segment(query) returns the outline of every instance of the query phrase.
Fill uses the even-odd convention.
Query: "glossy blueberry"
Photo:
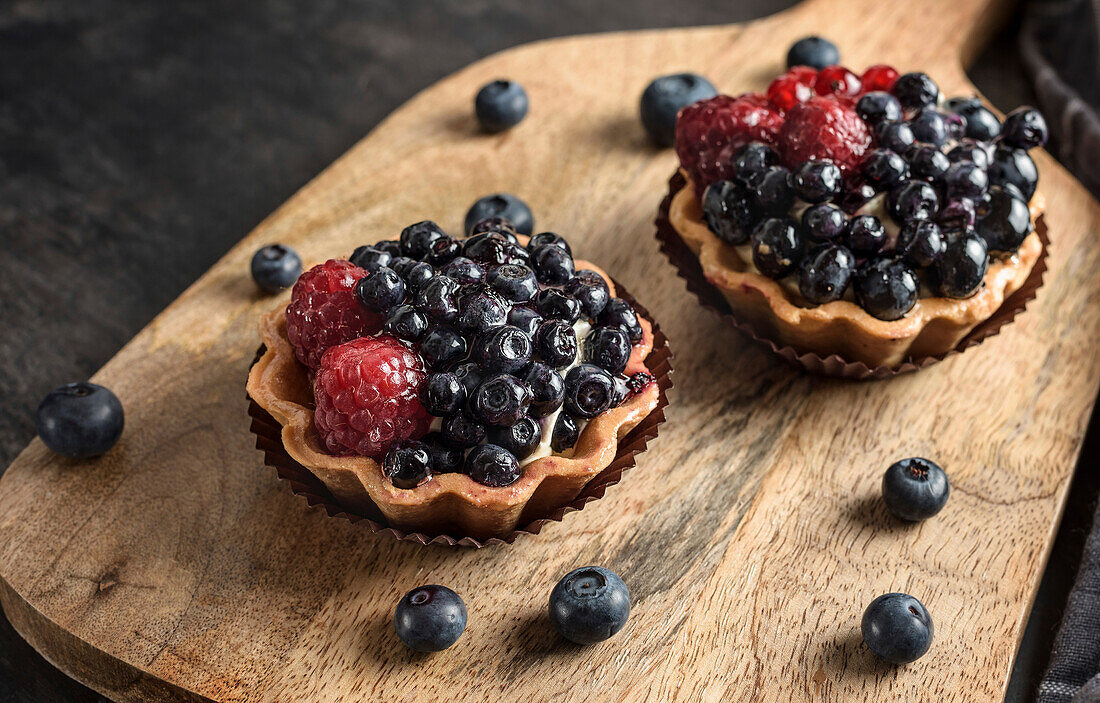
[[[704,77],[694,73],[679,73],[659,77],[650,82],[642,94],[640,102],[640,113],[642,123],[651,140],[656,144],[663,147],[671,146],[673,142],[677,115],[682,108],[695,102],[716,96],[717,92],[714,86]]]
[[[49,449],[61,455],[73,458],[90,458],[104,454],[117,442],[124,428],[124,412],[122,404],[114,393],[105,387],[93,383],[79,382],[62,385],[48,393],[38,406],[35,416],[36,433]]]
[[[426,220],[408,226],[402,230],[399,240],[403,255],[417,260],[421,259],[429,252],[431,244],[436,240],[446,235],[440,227],[432,221]]]
[[[426,315],[418,310],[413,305],[403,304],[391,309],[383,327],[386,332],[400,339],[411,342],[419,340],[428,329],[429,323]]]
[[[467,397],[471,396],[476,388],[484,378],[484,370],[478,362],[474,361],[466,361],[455,366],[452,371],[455,375],[465,387]]]
[[[922,603],[910,595],[899,593],[890,593],[877,597],[867,608],[862,618],[861,629],[864,641],[870,650],[882,660],[895,664],[907,664],[923,656],[930,648],[934,632],[934,626],[930,615]]]
[[[464,358],[467,352],[467,343],[464,337],[452,328],[444,325],[430,326],[420,342],[419,351],[425,362],[431,369],[442,369]]]
[[[508,324],[517,328],[524,332],[529,337],[533,338],[538,327],[541,323],[543,319],[534,309],[526,307],[516,306],[508,313]]]
[[[873,255],[881,251],[887,240],[886,230],[879,218],[872,215],[857,215],[849,221],[848,230],[846,241],[852,252],[861,257],[865,258]]]
[[[441,275],[449,277],[456,281],[461,285],[468,285],[479,282],[484,278],[485,274],[484,268],[477,263],[465,257],[460,256],[453,259],[442,267],[439,272]]]
[[[514,225],[511,220],[506,217],[498,216],[493,216],[480,219],[474,223],[467,235],[471,237],[477,234],[488,232],[494,232],[501,234],[514,243],[518,243]]]
[[[255,252],[250,263],[251,276],[258,287],[266,293],[275,293],[283,289],[292,287],[302,272],[302,263],[298,254],[291,248],[281,244],[273,244],[262,247]]]
[[[465,219],[465,229],[468,234],[475,223],[488,217],[504,217],[512,222],[516,232],[528,235],[533,231],[534,219],[529,207],[520,199],[514,195],[506,193],[499,193],[485,196],[476,201],[467,213]]]
[[[530,390],[521,380],[509,374],[499,374],[485,378],[476,389],[470,403],[471,410],[478,419],[487,424],[507,426],[513,424],[526,414],[531,398]]]
[[[750,142],[735,152],[733,160],[735,179],[747,188],[754,188],[758,180],[768,168],[779,163],[779,155],[774,149],[760,142]]]
[[[476,346],[476,355],[484,370],[488,372],[511,373],[517,372],[527,364],[533,352],[533,345],[530,337],[517,327],[506,325],[492,330],[480,338]]]
[[[901,227],[896,246],[896,252],[913,266],[920,268],[927,268],[935,264],[943,254],[946,247],[940,227],[934,222],[926,220],[913,220]]]
[[[626,331],[632,343],[636,343],[642,339],[643,331],[635,311],[629,303],[619,298],[611,298],[604,309],[596,319],[597,326],[618,326]]]
[[[388,268],[382,268],[360,279],[356,286],[356,295],[364,307],[371,312],[384,314],[404,300],[405,294],[405,283],[396,272]]]
[[[430,480],[432,473],[432,456],[427,446],[420,442],[413,441],[403,443],[390,449],[384,457],[382,467],[384,475],[389,478],[395,487],[405,489],[412,489]]]
[[[753,193],[739,181],[718,181],[708,186],[704,192],[702,203],[704,218],[710,231],[729,244],[740,244],[747,241],[752,226],[757,218],[757,209]]]
[[[583,316],[590,318],[594,318],[600,314],[606,306],[610,296],[609,288],[602,275],[595,271],[586,269],[577,271],[572,279],[565,284],[563,291],[580,301]]]
[[[418,292],[426,283],[438,274],[432,265],[426,262],[418,262],[408,268],[403,278],[407,284],[406,288],[411,296]]]
[[[1015,252],[1032,230],[1029,207],[1025,202],[1013,196],[1003,188],[995,186],[990,189],[988,200],[983,204],[977,226],[977,232],[986,241],[989,250],[997,252]]]
[[[989,150],[984,146],[970,139],[964,139],[957,145],[947,152],[948,160],[952,163],[956,163],[968,161],[974,163],[979,169],[988,170],[991,159]]]
[[[401,246],[399,240],[383,240],[374,244],[373,247],[381,251],[385,251],[394,257],[402,256]]]
[[[489,443],[502,447],[510,453],[517,459],[522,461],[531,454],[541,441],[541,425],[534,419],[530,417],[523,417],[510,426],[492,426],[488,428],[487,439]]]
[[[611,374],[596,366],[589,364],[579,364],[571,369],[565,376],[565,392],[563,406],[569,414],[584,418],[593,418],[607,410],[610,406],[614,393],[614,382]]]
[[[610,407],[615,408],[622,404],[630,393],[629,377],[620,374],[613,377],[614,385],[614,392]]]
[[[532,251],[530,257],[531,265],[534,270],[538,282],[546,285],[557,286],[564,285],[573,275],[575,270],[574,261],[570,254],[557,246],[547,245]]]
[[[487,279],[490,286],[505,299],[514,303],[525,303],[531,300],[539,290],[538,282],[534,273],[531,268],[522,265],[508,264],[497,268],[491,271]]]
[[[908,265],[897,259],[877,259],[866,264],[857,272],[855,280],[855,291],[857,300],[863,309],[876,318],[889,321],[903,317],[917,302],[919,290],[919,282],[914,272]]]
[[[983,238],[972,230],[947,235],[945,250],[935,268],[936,288],[941,295],[953,298],[966,298],[975,292],[982,283],[989,264],[987,244]]]
[[[508,264],[517,264],[528,265],[529,256],[526,250],[511,241],[504,235],[498,232],[486,232],[469,237],[464,243],[464,257],[472,260],[485,267],[490,267]]]
[[[534,337],[534,349],[544,363],[554,368],[558,368],[570,365],[576,360],[578,349],[578,341],[573,326],[566,321],[554,319],[547,319],[540,324]]]
[[[430,374],[421,391],[421,399],[425,409],[434,416],[444,417],[454,413],[461,409],[466,402],[467,396],[465,387],[461,380],[452,372],[441,372]]]
[[[446,236],[433,241],[424,260],[436,267],[441,267],[461,255],[463,248],[462,243],[453,237]]]
[[[839,300],[846,290],[854,274],[856,264],[855,257],[849,249],[837,244],[825,244],[812,249],[802,263],[799,272],[799,288],[803,297],[812,304],[817,305]]]
[[[843,181],[840,169],[834,164],[828,161],[808,160],[799,165],[792,174],[790,181],[796,196],[809,203],[819,203],[835,199],[841,192],[843,188]]]
[[[460,471],[464,462],[465,454],[462,449],[450,447],[446,445],[440,432],[431,432],[421,440],[428,449],[431,456],[433,474],[452,473]]]
[[[477,482],[492,487],[500,487],[510,485],[520,478],[522,470],[516,457],[504,448],[493,444],[484,444],[473,448],[466,457],[464,468],[464,472]]]
[[[398,256],[393,256],[390,261],[388,267],[395,271],[403,278],[407,275],[411,268],[421,262],[403,255]]]
[[[459,302],[459,311],[455,324],[461,332],[467,335],[478,335],[486,332],[491,329],[503,326],[506,322],[509,309],[506,301],[490,289],[471,292],[462,296]]]
[[[394,257],[389,251],[379,249],[372,245],[365,245],[356,248],[349,258],[349,261],[370,273],[384,267],[389,267],[390,264]]]
[[[504,131],[516,125],[526,116],[529,106],[528,97],[524,89],[519,83],[509,80],[495,80],[481,87],[475,98],[475,114],[482,130],[489,133],[496,133]]]
[[[1044,118],[1040,112],[1032,107],[1025,106],[1015,109],[1006,116],[1001,135],[1001,142],[1010,147],[1029,149],[1043,146],[1048,138],[1048,128]]]
[[[572,571],[564,576],[556,585],[550,594],[549,613],[551,622],[563,637],[578,644],[586,645],[604,641],[620,631],[627,621],[630,611],[630,595],[626,585],[615,572],[596,566],[587,566]]]
[[[788,69],[799,65],[812,67],[819,70],[826,67],[840,64],[840,54],[837,46],[828,40],[818,36],[809,36],[796,41],[789,49],[786,59]]]
[[[460,286],[456,280],[444,275],[437,275],[429,281],[418,291],[415,302],[416,307],[432,321],[437,322],[452,322],[457,316],[458,312],[457,293]]]
[[[462,410],[444,419],[441,426],[441,433],[444,444],[452,448],[463,449],[475,446],[486,438],[486,429],[484,425],[467,411]]]
[[[522,374],[522,378],[530,389],[532,398],[529,408],[529,413],[535,417],[544,417],[552,413],[561,407],[564,396],[564,379],[549,364],[538,362],[531,362]]]
[[[625,369],[631,353],[631,343],[625,331],[618,327],[598,327],[592,331],[585,340],[583,347],[583,362],[600,367],[614,375],[619,374]]]
[[[937,220],[945,230],[955,230],[971,228],[975,225],[976,217],[975,200],[965,197],[956,197],[945,205],[937,217]]]
[[[976,107],[981,107],[981,101],[979,97],[975,96],[957,96],[945,99],[943,104],[944,108],[952,112],[959,113],[963,113]]]
[[[551,287],[540,291],[535,298],[535,308],[544,318],[563,320],[571,324],[579,319],[581,311],[580,301],[563,291]]]
[[[916,457],[901,460],[891,465],[884,474],[882,484],[882,496],[890,512],[900,519],[908,521],[922,521],[935,515],[944,507],[950,492],[949,482],[946,474],[940,466],[927,459]]]
[[[1004,185],[1012,184],[1021,192],[1026,200],[1030,200],[1035,191],[1038,180],[1038,172],[1034,162],[1025,150],[1003,146],[998,146],[995,150],[989,168],[989,184]]]
[[[532,236],[528,242],[527,249],[530,252],[547,245],[559,247],[568,254],[572,256],[571,248],[566,239],[555,233],[551,232],[542,232]]]
[[[916,180],[911,180],[898,185],[889,192],[887,200],[888,209],[896,223],[902,224],[914,219],[931,219],[937,214],[939,206],[939,199],[935,189],[927,182]]]
[[[878,147],[889,149],[900,154],[904,154],[915,141],[915,137],[909,124],[901,121],[882,121],[873,128]]]
[[[794,201],[795,193],[791,185],[791,172],[783,166],[771,166],[764,171],[757,181],[754,190],[754,197],[756,205],[760,212],[776,215],[782,215],[788,212]]]
[[[863,161],[861,167],[862,174],[869,184],[879,191],[887,190],[909,177],[909,166],[905,159],[891,149],[879,148],[868,152]]]
[[[942,178],[950,167],[951,163],[948,157],[938,148],[926,144],[912,148],[908,153],[908,158],[911,175],[915,179],[922,179],[928,181],[937,181]]]
[[[943,113],[934,109],[924,108],[909,121],[910,127],[917,141],[937,147],[942,146],[947,140],[949,136],[948,123]]]
[[[394,612],[394,626],[398,636],[405,645],[414,650],[424,652],[442,651],[455,643],[463,633],[467,622],[467,609],[461,598],[451,589],[437,585],[426,585],[414,589],[405,594],[399,602]]]
[[[985,171],[972,162],[961,161],[951,165],[943,177],[946,190],[946,194],[949,199],[964,197],[973,199],[980,198],[987,190],[989,181]]]
[[[891,92],[896,96],[904,109],[917,110],[927,106],[936,104],[939,96],[939,89],[935,82],[926,74],[919,72],[913,72],[900,75],[893,87]]]
[[[753,231],[751,237],[754,264],[763,274],[776,279],[781,278],[794,270],[799,264],[804,253],[803,240],[794,223],[786,218],[769,218],[762,221]]]
[[[900,102],[892,94],[882,91],[873,91],[862,96],[856,104],[856,112],[865,122],[872,126],[884,121],[897,121],[903,119],[903,112]]]
[[[991,141],[1000,135],[1002,130],[1002,125],[994,113],[980,104],[957,112],[967,120],[964,132],[965,136],[972,139],[983,141]]]
[[[869,201],[875,197],[876,191],[874,187],[861,179],[857,179],[853,178],[838,203],[845,212],[849,214],[855,214],[865,206]]]
[[[847,232],[847,217],[842,209],[832,204],[823,203],[809,207],[803,212],[801,222],[803,234],[815,241],[836,241]]]
[[[579,438],[580,431],[576,420],[566,412],[562,412],[558,414],[552,433],[551,440],[551,449],[555,452],[562,452],[572,448],[576,443]]]

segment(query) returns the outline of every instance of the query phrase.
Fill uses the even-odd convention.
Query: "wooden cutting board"
[[[34,441],[0,480],[0,601],[17,630],[58,667],[114,699],[126,701],[549,700],[998,701],[1051,543],[1100,378],[1100,208],[1050,157],[1038,155],[1052,241],[1048,281],[1029,311],[1002,334],[959,356],[908,377],[862,384],[809,377],[767,355],[698,307],[657,249],[652,221],[676,159],[647,145],[636,116],[638,96],[652,76],[684,69],[701,71],[730,93],[761,87],[778,71],[791,40],[813,32],[832,37],[854,68],[878,62],[928,70],[950,95],[971,91],[962,67],[994,29],[1006,9],[991,0],[931,0],[919,3],[819,0],[746,25],[598,35],[545,41],[493,55],[421,92],[258,227],[118,354],[94,379],[116,390],[127,409],[127,430],[119,446],[97,462],[65,462]],[[263,242],[288,242],[312,262],[349,252],[354,245],[393,236],[408,222],[430,217],[457,231],[466,208],[477,196],[500,190],[516,192],[532,204],[540,227],[565,233],[582,257],[601,263],[656,314],[677,352],[677,383],[660,438],[608,497],[512,547],[466,550],[399,544],[307,507],[263,465],[250,433],[242,384],[257,344],[256,317],[284,301],[259,296],[247,275],[249,256]],[[627,629],[607,643],[583,649],[562,642],[544,615],[550,587],[566,570],[591,562],[620,571],[632,590],[634,607]],[[903,669],[878,664],[862,644],[857,623],[872,598],[894,589],[916,594],[933,612],[937,638],[927,657]],[[463,595],[471,612],[468,631],[452,650],[429,657],[408,652],[392,633],[391,610],[404,590],[428,582],[448,584]],[[879,479],[888,462],[914,454],[936,457],[950,473],[954,491],[944,513],[922,525],[905,526],[888,517],[879,500]],[[531,94],[532,112],[518,128],[497,137],[477,134],[470,106],[477,86],[501,76],[520,80]]]

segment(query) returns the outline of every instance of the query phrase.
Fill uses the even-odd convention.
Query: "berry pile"
[[[755,268],[772,279],[795,277],[801,295],[810,306],[850,297],[877,319],[898,320],[915,305],[923,285],[939,296],[967,298],[981,287],[991,257],[1014,253],[1033,229],[1028,206],[1039,176],[1028,151],[1045,143],[1048,129],[1040,112],[1025,106],[1010,113],[1003,123],[976,98],[953,98],[941,102],[939,88],[925,73],[900,74],[888,65],[871,66],[860,76],[837,64],[818,69],[798,64],[771,83],[765,94],[721,95],[684,107],[676,124],[675,148],[701,199],[707,226],[729,245],[750,245]]]
[[[576,269],[570,246],[561,236],[548,232],[536,234],[523,246],[509,219],[494,217],[473,224],[469,238],[454,239],[429,220],[405,227],[398,240],[358,247],[347,261],[333,260],[305,272],[295,286],[287,314],[288,336],[299,359],[315,372],[315,425],[327,450],[338,455],[362,455],[381,458],[384,472],[398,488],[413,488],[439,473],[462,471],[486,486],[506,486],[522,476],[521,463],[535,452],[563,452],[573,447],[586,421],[618,405],[654,380],[647,374],[623,375],[634,344],[640,341],[643,331],[632,305],[612,295],[599,272]]]

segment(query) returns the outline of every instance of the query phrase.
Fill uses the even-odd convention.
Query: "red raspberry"
[[[843,66],[830,66],[821,70],[818,74],[815,86],[816,92],[820,95],[834,95],[841,99],[853,99],[860,93],[861,83],[860,78]]]
[[[818,74],[817,70],[808,66],[794,66],[787,71],[786,76],[790,77],[803,84],[811,88],[815,86]]]
[[[429,431],[431,417],[420,401],[420,392],[427,376],[421,358],[389,334],[376,337],[360,338],[330,348],[322,356],[314,384],[315,408],[315,426],[327,451],[337,456],[358,455],[381,458],[395,442],[419,439]]]
[[[866,125],[851,108],[830,97],[817,96],[790,109],[779,136],[778,150],[785,164],[792,169],[808,159],[831,160],[845,172],[856,171],[864,154],[871,144],[871,136]]]
[[[861,78],[863,92],[881,91],[885,91],[889,92],[898,78],[899,74],[893,67],[882,64],[874,65],[866,69]]]
[[[767,89],[767,96],[772,105],[777,109],[784,112],[800,102],[804,102],[813,96],[813,89],[808,85],[789,75],[784,75],[774,80]]]
[[[712,182],[730,178],[733,174],[732,158],[737,149],[753,140],[773,144],[784,119],[768,102],[766,96],[756,93],[749,93],[735,98],[723,95],[697,102],[682,109],[676,122],[675,149],[681,163],[691,176],[699,194]]]
[[[354,291],[357,281],[368,274],[364,269],[342,260],[330,260],[324,264],[316,266],[301,275],[293,288],[291,301],[286,310],[288,337],[298,359],[309,368],[316,369],[324,352],[330,347],[361,337],[377,333],[384,321],[380,316],[367,311],[355,296]]]

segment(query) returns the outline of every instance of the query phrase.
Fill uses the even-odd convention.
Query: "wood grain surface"
[[[613,34],[542,42],[490,56],[418,95],[268,219],[119,353],[94,379],[115,388],[127,408],[127,431],[119,446],[97,462],[63,462],[34,441],[0,480],[0,601],[16,629],[62,669],[117,700],[707,700],[990,700],[1000,697],[1057,520],[1100,377],[1096,204],[1048,156],[1039,156],[1053,244],[1047,283],[1032,309],[1003,334],[950,361],[887,383],[857,384],[813,378],[777,362],[699,309],[658,252],[651,221],[675,157],[647,147],[636,123],[636,98],[653,74],[697,69],[731,92],[761,87],[778,71],[789,40],[815,31],[836,38],[850,66],[882,61],[929,71],[949,93],[968,90],[960,62],[970,59],[997,8],[981,0],[939,0],[918,5],[817,0],[787,13],[743,26]],[[517,192],[531,204],[541,227],[569,235],[579,255],[606,266],[654,312],[677,350],[677,384],[661,437],[609,496],[535,538],[500,549],[454,551],[387,542],[305,506],[262,468],[248,432],[242,383],[256,343],[254,317],[279,303],[257,295],[245,273],[250,253],[262,242],[286,241],[314,262],[395,233],[407,222],[430,217],[455,230],[473,198],[497,190]],[[619,570],[631,587],[634,607],[628,628],[608,643],[585,649],[562,643],[545,621],[545,598],[561,573],[588,562]],[[925,659],[901,669],[878,665],[859,641],[858,620],[867,602],[889,590],[908,590],[930,607],[938,639]],[[449,584],[465,597],[471,625],[455,648],[431,657],[409,653],[394,637],[389,617],[400,593],[425,581]],[[933,521],[908,527],[889,519],[877,498],[880,474],[889,461],[916,453],[938,458],[951,474],[954,493],[947,509]],[[477,134],[469,106],[475,87],[502,74],[522,81],[532,97],[532,113],[517,129],[495,138]]]

